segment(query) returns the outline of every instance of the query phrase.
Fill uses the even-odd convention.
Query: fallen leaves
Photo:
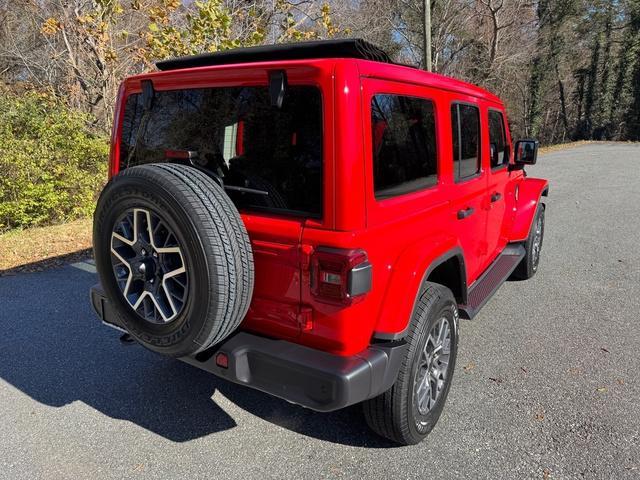
[[[465,373],[468,373],[472,371],[476,366],[475,363],[471,362],[470,362],[462,368]]]
[[[66,263],[86,258],[91,255],[92,233],[92,219],[82,219],[65,224],[14,231],[0,235],[0,277],[18,271],[40,271],[47,268],[59,266]]]

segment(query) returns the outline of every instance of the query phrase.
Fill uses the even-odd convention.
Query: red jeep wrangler
[[[318,411],[330,411],[363,401],[366,420],[377,433],[403,444],[419,443],[435,425],[450,388],[458,345],[458,317],[472,318],[509,276],[527,279],[536,273],[543,239],[545,180],[526,177],[522,166],[536,162],[537,142],[526,140],[512,144],[503,104],[497,97],[475,86],[391,62],[384,52],[362,40],[339,40],[241,49],[159,62],[159,71],[126,79],[120,89],[112,138],[109,182],[100,196],[94,219],[94,250],[101,283],[92,289],[92,302],[99,317],[153,351],[177,358],[225,378]]]

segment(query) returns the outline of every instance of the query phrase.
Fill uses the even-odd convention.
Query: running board
[[[458,305],[460,318],[473,319],[479,311],[498,289],[509,277],[524,257],[527,252],[522,244],[509,244],[497,258],[493,262],[475,283],[471,287],[468,293],[468,303],[465,305]]]

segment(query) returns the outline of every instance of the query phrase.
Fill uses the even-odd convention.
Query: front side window
[[[437,163],[436,134],[434,105],[431,101],[414,97],[384,94],[374,96],[371,103],[372,117],[373,163],[374,191],[376,199],[383,199],[416,191],[435,185],[437,181]]]
[[[480,148],[480,122],[479,109],[475,106],[464,104],[453,104],[451,108],[453,148],[454,176],[456,181],[463,180],[479,173],[481,169]]]
[[[489,125],[490,147],[490,159],[492,168],[500,167],[509,163],[509,147],[507,143],[504,125],[503,115],[499,112],[494,110],[489,110]]]
[[[137,94],[130,95],[126,102],[122,132],[120,162],[122,168],[135,165],[155,162],[176,161],[185,156],[192,157],[191,162],[219,177],[223,182],[228,194],[239,209],[264,210],[318,217],[322,216],[322,103],[320,89],[309,86],[288,86],[282,108],[272,107],[267,86],[261,87],[223,87],[159,91],[155,92],[151,109],[145,112],[142,106],[142,96]]]

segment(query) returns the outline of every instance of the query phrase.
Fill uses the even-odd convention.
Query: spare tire
[[[248,234],[237,210],[220,185],[204,173],[190,166],[171,164],[149,164],[128,168],[112,178],[101,193],[94,216],[93,242],[96,265],[104,290],[121,323],[137,341],[153,351],[176,357],[198,353],[223,340],[239,326],[249,307],[254,285],[253,257]]]

